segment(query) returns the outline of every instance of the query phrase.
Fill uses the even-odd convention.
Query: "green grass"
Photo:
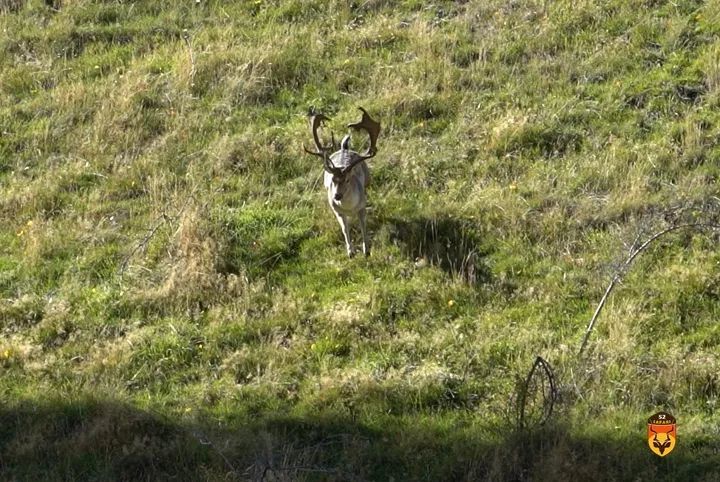
[[[564,480],[568,478],[714,480],[720,477],[718,332],[720,263],[716,232],[673,231],[645,251],[610,297],[582,357],[576,356],[589,318],[639,229],[656,227],[664,209],[717,200],[720,171],[720,5],[719,1],[485,2],[310,2],[290,1],[110,2],[67,0],[53,10],[44,1],[14,1],[0,8],[0,414],[0,470],[9,480]],[[347,259],[339,227],[327,205],[318,160],[301,152],[312,141],[304,114],[312,106],[328,114],[337,137],[363,106],[383,123],[368,196],[372,257]],[[553,365],[560,395],[549,423],[518,432],[514,418],[519,388],[538,354]],[[653,456],[644,440],[646,418],[662,408],[678,417],[678,448],[664,460]],[[708,208],[698,219],[718,218]]]

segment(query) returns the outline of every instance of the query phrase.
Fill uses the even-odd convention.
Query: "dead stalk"
[[[653,234],[648,239],[638,246],[639,236],[636,238],[631,247],[629,255],[619,268],[615,272],[600,301],[593,315],[588,324],[577,356],[580,357],[584,351],[597,320],[609,296],[616,285],[628,271],[631,265],[638,256],[643,252],[655,241],[667,234],[681,229],[708,230],[716,230],[720,229],[720,225],[709,223],[685,223],[681,224],[674,224]]]

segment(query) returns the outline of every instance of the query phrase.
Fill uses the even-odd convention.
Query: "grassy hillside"
[[[577,354],[589,319],[632,244],[677,223],[717,223],[720,211],[720,1],[662,0],[433,2],[162,1],[14,0],[0,3],[0,470],[9,480],[566,480],[572,477],[615,480],[720,480],[720,251],[714,230],[676,229],[649,245],[613,290],[582,355]],[[334,118],[327,126],[341,136],[362,105],[383,124],[369,192],[373,255],[348,259],[337,223],[327,205],[319,159],[303,154],[301,144],[312,142],[305,115],[311,105]],[[552,365],[559,391],[553,412],[544,426],[536,422],[543,407],[536,390],[521,404],[524,380],[538,354]],[[662,408],[678,418],[678,446],[662,460],[647,449],[646,418]],[[518,429],[516,412],[526,408],[525,429]]]

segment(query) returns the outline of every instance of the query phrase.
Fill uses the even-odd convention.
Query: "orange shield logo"
[[[663,457],[669,454],[675,448],[676,442],[676,419],[670,414],[666,412],[659,412],[648,418],[648,444],[651,451],[657,455]]]

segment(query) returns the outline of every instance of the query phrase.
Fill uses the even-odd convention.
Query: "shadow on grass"
[[[346,480],[439,480],[552,481],[582,478],[591,480],[718,480],[720,473],[716,443],[685,438],[672,455],[661,459],[650,453],[641,435],[620,441],[611,433],[599,433],[594,436],[578,436],[559,424],[522,435],[511,431],[479,429],[476,424],[467,424],[450,429],[427,418],[422,424],[404,422],[388,415],[372,429],[344,417],[289,418],[285,417],[258,418],[223,429],[211,428],[215,423],[185,426],[122,403],[101,401],[71,402],[26,402],[0,409],[0,472],[5,480]]]
[[[486,283],[490,280],[491,272],[482,259],[488,254],[488,249],[482,245],[481,235],[476,225],[472,220],[455,218],[446,216],[432,218],[420,217],[405,219],[392,218],[381,221],[389,230],[390,241],[398,245],[404,254],[414,260],[423,260],[437,266],[450,275],[458,277],[473,285]]]
[[[0,470],[3,480],[138,480],[169,479],[175,477],[185,480],[201,478],[206,466],[213,462],[208,450],[176,425],[144,411],[117,402],[31,402],[27,401],[15,406],[0,408]]]

